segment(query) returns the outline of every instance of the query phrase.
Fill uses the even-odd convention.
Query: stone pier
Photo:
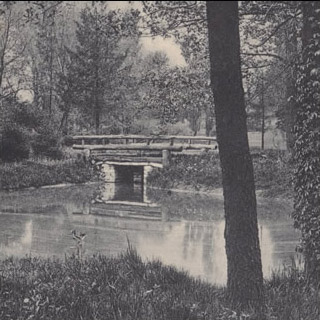
[[[101,169],[104,176],[104,180],[111,183],[118,182],[133,182],[134,178],[134,173],[136,172],[141,173],[141,182],[145,187],[147,182],[147,178],[154,167],[161,168],[164,166],[158,163],[136,163],[130,162],[126,163],[112,162],[106,162],[101,165]]]

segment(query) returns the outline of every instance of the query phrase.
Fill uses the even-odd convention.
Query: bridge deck
[[[168,152],[173,156],[184,153],[189,154],[198,154],[204,150],[216,150],[217,148],[216,140],[214,137],[192,136],[154,136],[132,135],[92,135],[90,136],[74,136],[73,139],[75,143],[72,149],[79,150],[88,150],[93,158],[99,160],[119,162],[146,162],[161,163],[164,155],[163,152]]]
[[[140,150],[159,151],[163,150],[178,151],[182,151],[183,147],[183,146],[172,145],[160,143],[149,145],[148,145],[144,143],[138,143],[132,144],[134,143],[130,144],[110,144],[102,145],[96,144],[90,145],[92,144],[84,145],[73,145],[74,150],[75,149],[100,150]]]
[[[86,144],[87,141],[92,142],[96,142],[96,144],[104,144],[111,143],[117,141],[121,141],[124,143],[130,143],[145,142],[148,144],[155,142],[169,142],[172,146],[176,141],[181,143],[185,142],[190,144],[196,142],[203,142],[199,144],[216,144],[216,137],[198,136],[178,136],[172,135],[168,136],[158,135],[152,135],[148,136],[144,135],[77,135],[73,137],[73,141],[81,141],[81,144]]]

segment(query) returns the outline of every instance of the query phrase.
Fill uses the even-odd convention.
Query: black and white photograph
[[[320,2],[314,1],[0,1],[0,320],[320,320]]]

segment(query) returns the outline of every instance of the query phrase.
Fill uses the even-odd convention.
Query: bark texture
[[[234,1],[227,2],[219,1],[207,2],[209,42],[211,69],[211,82],[214,94],[218,144],[222,170],[225,213],[226,224],[225,231],[226,248],[228,267],[228,279],[227,283],[229,299],[233,306],[243,308],[251,306],[261,313],[263,306],[263,280],[260,249],[258,234],[256,202],[253,168],[248,142],[244,96],[240,64],[240,43],[239,34],[238,3]]]

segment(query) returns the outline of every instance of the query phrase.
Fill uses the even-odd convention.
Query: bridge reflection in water
[[[19,257],[29,254],[47,257],[57,256],[63,258],[65,254],[73,254],[74,242],[71,235],[71,230],[77,230],[87,234],[84,247],[86,256],[98,253],[114,255],[127,249],[127,237],[143,258],[148,259],[154,258],[187,271],[192,275],[213,283],[224,284],[226,280],[226,260],[224,242],[223,200],[218,197],[182,193],[160,194],[159,190],[155,192],[158,197],[146,197],[143,185],[137,183],[127,184],[106,184],[97,186],[91,185],[50,189],[28,190],[9,193],[0,193],[0,258],[12,255]],[[291,221],[286,218],[286,214],[282,212],[281,217],[268,218],[260,217],[259,222],[264,274],[268,278],[272,269],[289,263],[299,236],[291,226]],[[274,209],[276,205],[270,201],[268,206]],[[187,213],[190,219],[185,221],[182,217]],[[205,219],[211,217],[206,221],[199,221],[199,217]],[[290,211],[291,207],[285,208],[280,209]],[[191,221],[192,217],[198,221]]]
[[[168,211],[155,202],[153,202],[148,198],[147,193],[146,182],[144,178],[145,174],[145,168],[141,166],[122,166],[122,164],[118,170],[119,180],[122,182],[110,183],[107,178],[105,183],[99,187],[98,195],[80,211],[73,212],[73,214],[82,214],[101,215],[111,217],[150,220],[158,220],[167,219],[162,216],[162,212]]]

